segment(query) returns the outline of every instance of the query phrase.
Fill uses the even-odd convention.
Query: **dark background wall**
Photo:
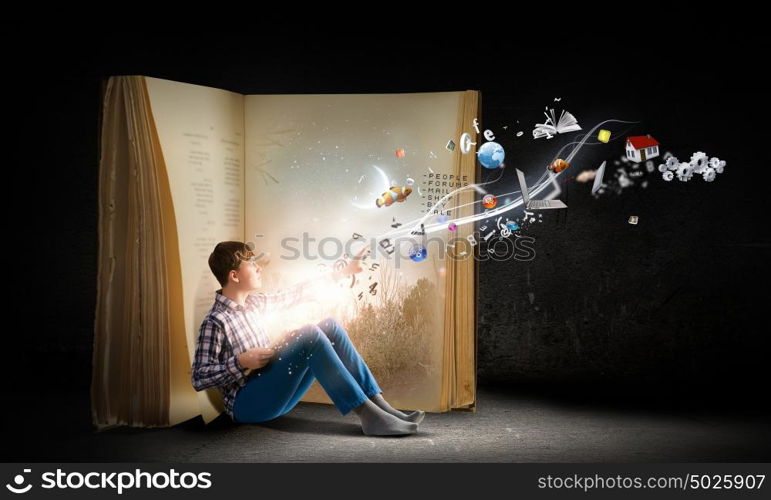
[[[546,105],[571,110],[585,129],[608,117],[639,121],[629,134],[651,134],[682,160],[699,150],[726,160],[729,166],[715,182],[665,183],[656,172],[646,189],[631,187],[618,196],[591,197],[588,186],[571,183],[566,191],[567,212],[547,214],[527,232],[536,239],[534,261],[485,262],[481,265],[479,288],[479,384],[533,385],[610,397],[672,397],[699,403],[731,406],[760,404],[768,367],[769,256],[767,126],[763,121],[768,82],[724,43],[653,46],[643,41],[610,47],[601,40],[582,40],[572,45],[536,48],[527,40],[495,41],[479,37],[450,41],[371,37],[303,38],[292,32],[233,38],[210,35],[192,39],[113,35],[84,41],[58,40],[42,50],[28,49],[10,56],[18,76],[8,97],[14,123],[13,148],[19,155],[9,167],[11,204],[13,275],[21,287],[6,329],[21,353],[10,360],[11,366],[34,367],[36,373],[67,373],[58,383],[88,386],[95,300],[99,97],[102,78],[116,74],[141,74],[248,93],[347,93],[482,90],[484,127],[493,129],[507,151],[507,165],[521,167],[532,175],[548,161],[566,138],[532,141],[529,133]],[[623,154],[623,142],[587,149],[574,159],[573,175]],[[508,169],[503,184],[514,187],[513,169]],[[637,227],[627,224],[629,215],[640,216]]]

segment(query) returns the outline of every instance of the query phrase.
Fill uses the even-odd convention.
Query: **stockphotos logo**
[[[159,489],[191,489],[195,488],[206,489],[212,487],[211,473],[207,472],[196,473],[190,472],[179,473],[174,468],[167,472],[144,472],[136,468],[134,472],[67,472],[57,468],[55,472],[45,472],[41,474],[41,482],[40,487],[44,489],[78,489],[82,488],[116,490],[119,495],[126,490],[134,488]],[[5,484],[9,491],[18,494],[26,493],[32,488],[32,484],[24,485],[26,477],[18,473],[13,480],[14,485]],[[31,472],[31,469],[24,469],[25,474]]]
[[[21,474],[18,474],[14,477],[13,482],[15,486],[11,484],[6,484],[6,488],[13,493],[18,494],[26,493],[32,488],[32,484],[30,484],[23,486],[25,480],[25,476]],[[31,469],[23,469],[24,474],[31,472]]]

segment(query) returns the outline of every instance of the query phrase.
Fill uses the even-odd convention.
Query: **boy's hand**
[[[274,349],[257,347],[246,351],[238,355],[238,362],[242,367],[252,369],[258,369],[263,367],[268,364],[270,360],[275,353]]]

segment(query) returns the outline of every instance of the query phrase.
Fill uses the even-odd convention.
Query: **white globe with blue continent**
[[[495,169],[500,167],[503,162],[505,156],[505,152],[503,148],[500,144],[491,141],[483,144],[479,149],[477,153],[478,159],[481,165],[488,169]]]

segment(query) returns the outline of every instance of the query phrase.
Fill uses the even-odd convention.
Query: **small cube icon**
[[[611,133],[609,130],[601,129],[598,134],[598,140],[603,143],[608,143],[611,135]]]
[[[630,225],[631,224],[636,225],[638,222],[638,216],[630,216],[628,221]]]
[[[452,140],[449,140],[446,146],[446,149],[451,152],[454,151],[456,145],[455,144]]]
[[[397,158],[403,158],[405,155],[405,150],[401,148],[400,149],[396,149],[395,152]]]

